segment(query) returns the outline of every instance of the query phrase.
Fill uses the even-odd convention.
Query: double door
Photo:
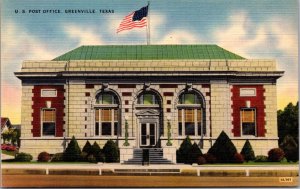
[[[151,147],[156,146],[157,140],[157,124],[155,123],[140,123],[140,146],[143,147]]]

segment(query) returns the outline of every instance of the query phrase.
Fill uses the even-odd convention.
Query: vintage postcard
[[[37,0],[1,0],[1,187],[204,187],[297,187],[299,183],[298,70],[298,26],[299,2],[295,0],[251,0],[247,1],[233,0],[131,0],[80,0],[76,1],[66,0],[41,1]]]

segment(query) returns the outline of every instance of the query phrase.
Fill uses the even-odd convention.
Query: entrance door
[[[142,147],[146,147],[155,146],[156,144],[156,123],[141,123],[140,126],[140,138],[141,136],[140,142],[140,146]]]

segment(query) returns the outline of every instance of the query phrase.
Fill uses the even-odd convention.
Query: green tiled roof
[[[182,59],[245,59],[245,58],[224,49],[216,45],[104,45],[102,46],[83,46],[79,47],[53,59],[53,60],[57,61],[76,60],[159,60]]]

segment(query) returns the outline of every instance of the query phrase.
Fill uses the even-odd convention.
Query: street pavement
[[[183,187],[181,188],[190,187],[295,187],[299,185],[298,177],[290,177],[290,182],[281,182],[280,177],[206,177],[184,176],[96,176],[66,175],[3,175],[3,180],[2,187],[28,187],[32,188],[41,187],[78,187],[82,188],[93,187],[144,187]]]

